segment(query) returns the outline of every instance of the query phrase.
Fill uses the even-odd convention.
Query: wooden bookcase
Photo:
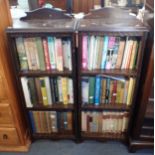
[[[23,104],[23,108],[32,137],[32,139],[48,138],[51,139],[71,139],[75,140],[77,132],[77,126],[76,122],[77,118],[77,100],[76,83],[75,56],[75,38],[74,34],[76,21],[69,16],[64,14],[65,13],[60,11],[53,9],[42,8],[44,9],[40,9],[30,12],[28,12],[26,17],[23,17],[21,20],[13,21],[13,27],[8,27],[7,32],[10,49],[9,54],[12,59],[12,64],[14,67],[14,75],[16,79],[17,90],[21,100],[21,104]],[[63,71],[53,70],[43,70],[45,71],[37,70],[28,70],[24,71],[20,69],[20,67],[15,39],[19,37],[46,37],[51,36],[58,38],[68,37],[71,42],[71,61],[72,69],[71,71],[64,69]],[[35,78],[42,77],[46,76],[51,78],[60,76],[63,77],[70,77],[73,81],[73,100],[73,104],[68,103],[65,105],[62,103],[54,103],[51,105],[45,106],[37,104],[32,107],[27,107],[26,102],[24,98],[24,93],[22,88],[21,77],[31,77]],[[30,110],[32,112],[37,111],[41,111],[45,112],[49,111],[64,112],[71,112],[72,114],[71,122],[72,130],[61,132],[58,128],[58,132],[54,133],[37,133],[32,131],[31,120],[29,114]]]
[[[108,139],[127,140],[129,131],[131,126],[132,118],[134,115],[133,110],[135,106],[136,102],[135,103],[136,98],[138,85],[140,84],[139,81],[141,71],[141,67],[143,58],[145,43],[147,36],[148,29],[139,21],[134,17],[129,15],[129,12],[115,8],[116,9],[108,8],[96,10],[90,12],[84,19],[81,19],[78,25],[79,40],[78,51],[78,111],[79,137],[83,140],[88,139],[103,140]],[[82,68],[83,56],[82,52],[83,50],[83,36],[94,36],[104,37],[102,36],[115,37],[137,37],[139,44],[137,60],[137,67],[134,69],[98,69],[90,70]],[[113,104],[109,103],[107,104],[103,104],[99,103],[99,105],[91,104],[90,103],[84,104],[82,102],[82,94],[83,96],[82,87],[82,81],[83,77],[106,76],[116,77],[133,78],[135,79],[135,85],[133,88],[133,95],[131,99],[131,105],[127,107],[127,104],[116,104],[118,103]],[[87,114],[91,112],[104,112],[128,112],[128,117],[129,121],[128,125],[127,130],[118,134],[111,131],[103,132],[95,132],[91,130],[95,130],[89,128],[93,128],[90,123],[93,117],[91,117],[91,120],[89,119],[91,115]],[[82,121],[85,119],[87,120],[83,124],[88,124],[82,127]],[[87,115],[84,117],[82,115],[83,111]]]

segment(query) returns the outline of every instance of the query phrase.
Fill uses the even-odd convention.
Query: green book
[[[39,37],[37,37],[35,38],[36,42],[37,48],[39,60],[39,64],[40,66],[39,65],[40,70],[45,70],[45,63],[44,52],[42,43],[42,39]]]
[[[95,89],[95,77],[90,77],[89,80],[89,103],[92,104],[94,103],[94,99]]]
[[[28,70],[29,69],[28,66],[27,58],[25,49],[24,44],[23,38],[22,37],[18,37],[17,39],[16,37],[16,45],[19,59],[20,65],[20,69],[23,70]]]
[[[28,78],[28,86],[30,93],[30,98],[33,105],[36,105],[37,103],[37,97],[35,83],[34,78]]]

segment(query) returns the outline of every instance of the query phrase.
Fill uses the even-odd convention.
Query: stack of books
[[[121,134],[127,131],[128,128],[129,114],[128,112],[82,112],[82,130],[83,132],[100,133],[110,133]]]
[[[33,133],[55,133],[60,132],[58,133],[65,131],[72,131],[72,113],[70,112],[64,112],[48,111],[29,111],[29,116]]]
[[[137,58],[139,46],[139,43],[138,38],[132,37],[120,37],[102,36],[104,37],[92,35],[91,36],[87,35],[84,35],[82,38],[82,69],[85,70],[99,70],[107,69],[105,70],[112,69],[136,69],[137,63]]]
[[[103,75],[97,75],[99,76],[83,77],[82,78],[82,101],[83,105],[87,104],[88,105],[94,105],[98,106],[102,104],[125,104],[128,106],[130,106],[132,102],[132,98],[134,91],[135,83],[135,79],[131,77],[128,79],[127,79],[123,77],[118,77]]]
[[[25,99],[26,105],[27,107],[44,106],[48,106],[54,104],[61,103],[65,105],[69,104],[73,104],[74,100],[73,93],[73,80],[70,78],[66,77],[62,77],[58,76],[59,77],[48,78],[50,77],[21,77],[21,81]]]
[[[71,59],[72,61],[71,54],[71,39],[66,37],[67,38],[58,38],[50,36],[46,37],[42,37],[44,38],[39,37],[35,37],[27,38],[20,37],[16,38],[16,43],[17,51],[19,59],[20,67],[21,70],[55,70],[62,71],[67,70],[71,71],[72,70],[72,66]]]

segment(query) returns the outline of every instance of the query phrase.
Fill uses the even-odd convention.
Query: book
[[[56,66],[58,71],[63,71],[63,53],[62,44],[62,40],[60,38],[56,38],[55,41],[55,46],[56,60]]]
[[[94,103],[94,99],[95,87],[95,77],[89,77],[89,101],[88,99],[89,103],[89,104],[93,104]]]
[[[30,94],[31,104],[32,102],[33,106],[37,105],[37,101],[38,101],[36,92],[38,92],[36,90],[34,78],[30,77],[28,79],[28,87]]]
[[[50,65],[51,69],[54,70],[56,69],[56,62],[55,49],[55,38],[50,36],[47,37],[48,49],[49,53]]]
[[[52,98],[52,102],[54,105],[56,101],[55,96],[56,98],[54,87],[54,82],[53,78],[50,78],[50,85]]]
[[[52,131],[51,125],[50,112],[48,111],[46,111],[45,114],[47,125],[47,129],[48,133],[51,133]]]
[[[101,99],[100,100],[102,104],[105,103],[106,95],[106,79],[104,78],[102,78],[101,83]]]
[[[27,57],[24,45],[24,42],[22,37],[19,37],[14,40],[16,40],[16,44],[18,55],[19,60],[20,64],[20,69],[23,70],[28,70],[29,69],[28,64]]]
[[[29,111],[29,117],[32,130],[33,133],[36,133],[36,128],[34,119],[33,114],[33,112],[31,111]]]
[[[45,70],[46,69],[45,62],[44,51],[42,43],[42,41],[41,37],[36,37],[35,40],[36,45],[37,49],[38,56],[39,62],[39,69],[41,70]]]
[[[129,81],[128,93],[127,98],[127,104],[129,107],[132,103],[132,98],[134,91],[135,83],[135,79],[134,78],[130,78]]]
[[[88,69],[88,36],[84,35],[83,37],[82,35],[82,69]]]
[[[68,104],[68,99],[67,94],[68,90],[68,86],[67,82],[68,84],[68,79],[64,77],[61,78],[62,86],[62,92],[63,100],[63,104],[66,104],[64,105]]]
[[[81,127],[82,125],[81,129],[82,127],[82,131],[86,132],[87,130],[87,116],[86,112],[82,112],[82,122],[81,120],[82,124]]]
[[[119,44],[118,52],[116,64],[115,68],[118,69],[122,68],[121,67],[123,56],[125,45],[125,39],[123,38],[121,38]]]
[[[48,105],[52,105],[52,100],[51,91],[50,84],[49,77],[44,77],[45,81],[45,86],[47,94],[48,101]]]
[[[104,36],[104,42],[102,54],[102,58],[101,69],[105,69],[106,59],[108,48],[108,40],[109,40],[108,36]]]
[[[59,102],[62,102],[63,104],[63,95],[62,82],[62,78],[60,77],[57,78],[58,90],[59,98]]]
[[[73,124],[72,117],[72,112],[67,112],[67,122],[68,122],[67,126],[67,130],[71,131],[72,129],[72,122]]]
[[[21,81],[23,93],[25,99],[26,107],[33,107],[33,106],[32,102],[30,98],[30,94],[28,86],[28,79],[25,77],[21,77]]]
[[[50,59],[48,47],[48,43],[47,38],[43,38],[42,40],[44,52],[45,62],[46,66],[46,70],[50,70],[51,68]]]
[[[55,96],[54,99],[55,97],[55,103],[59,102],[59,94],[58,87],[57,78],[55,76],[53,79],[54,92]]]
[[[108,104],[109,103],[110,89],[110,78],[106,78],[106,88],[105,99],[105,103]]]
[[[45,78],[44,77],[40,78],[41,90],[41,91],[43,99],[43,104],[44,106],[48,106],[49,101],[48,100],[47,91],[45,82]]]
[[[68,78],[68,102],[71,104],[75,103],[74,102],[74,95],[73,90],[74,92],[73,87],[73,80],[70,78]]]
[[[39,78],[35,78],[36,94],[37,94],[37,102],[39,105],[43,105],[43,99],[41,91],[40,79]]]
[[[101,77],[97,76],[96,77],[95,88],[95,92],[94,103],[95,105],[99,105],[100,103],[100,97],[101,83]]]
[[[58,126],[57,122],[58,124],[57,113],[55,111],[51,111],[50,114],[51,125],[52,131],[53,133],[58,132]]]
[[[37,111],[33,111],[34,124],[35,124],[36,129],[36,133],[40,133],[40,130],[38,122],[39,122],[38,117],[38,113],[37,115],[38,112]]]
[[[89,100],[89,78],[87,77],[82,77],[82,85],[81,83],[82,89],[81,87],[82,91],[82,103],[84,104],[88,104],[89,102],[88,98]]]
[[[38,56],[37,47],[35,42],[35,38],[24,38],[24,44],[26,52],[26,53],[28,60],[29,69],[32,70],[38,70],[39,68],[39,60]]]

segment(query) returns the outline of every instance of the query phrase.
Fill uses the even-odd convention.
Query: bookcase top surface
[[[37,32],[35,33],[52,32],[57,32],[55,33],[62,32],[74,32],[76,27],[76,20],[74,19],[57,19],[51,20],[43,19],[39,19],[24,21],[22,21],[18,19],[13,21],[13,25],[12,27],[8,27],[7,30],[8,33],[26,33],[26,32],[30,33]]]
[[[7,31],[8,32],[12,33],[30,32],[30,33],[37,32],[73,32],[75,29],[76,24],[76,20],[71,17],[73,16],[66,14],[65,15],[65,11],[55,9],[55,8],[41,8],[28,12],[25,13],[27,14],[26,16],[19,19],[17,19],[13,20],[13,26],[8,28]]]
[[[95,10],[91,11],[88,15],[85,16],[85,18],[80,20],[78,27],[78,31],[110,31],[108,32],[117,31],[130,31],[128,32],[137,31],[148,31],[148,28],[139,20],[134,16],[128,14],[131,13],[127,10],[125,10],[117,8],[102,8],[104,9]]]

